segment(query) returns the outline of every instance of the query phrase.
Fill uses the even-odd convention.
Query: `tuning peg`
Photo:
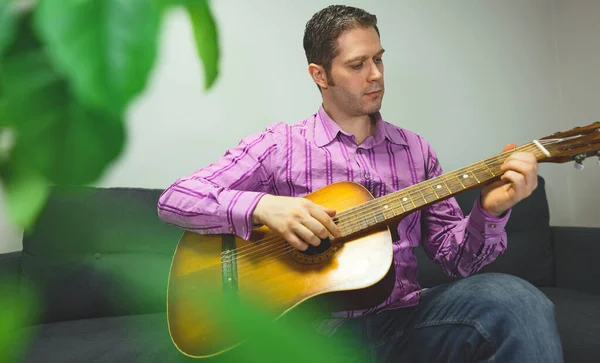
[[[575,161],[574,165],[575,169],[580,171],[583,170],[584,170],[583,159],[584,161],[585,157],[584,155],[579,155],[575,156]]]

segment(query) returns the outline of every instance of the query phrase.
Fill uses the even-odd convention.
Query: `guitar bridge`
[[[238,280],[237,257],[237,252],[235,240],[235,236],[230,234],[224,234],[222,237],[222,251],[221,256],[222,278],[222,284],[224,296],[237,300],[238,296]]]

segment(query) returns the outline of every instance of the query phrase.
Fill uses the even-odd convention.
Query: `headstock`
[[[539,139],[539,143],[551,154],[540,161],[545,162],[563,163],[575,160],[577,168],[583,168],[582,162],[586,157],[598,156],[600,161],[600,122],[596,122],[587,126],[574,128],[564,132],[558,132],[546,137]]]

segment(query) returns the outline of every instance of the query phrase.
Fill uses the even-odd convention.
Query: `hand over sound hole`
[[[322,254],[329,250],[332,246],[330,241],[329,238],[325,238],[327,239],[322,239],[320,244],[317,246],[309,245],[309,247],[304,251],[299,251],[302,253],[309,256],[317,255]]]

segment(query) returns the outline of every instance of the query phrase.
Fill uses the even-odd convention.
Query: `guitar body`
[[[387,226],[383,225],[365,231],[339,244],[337,240],[327,248],[309,255],[294,250],[265,227],[253,230],[250,242],[230,235],[201,235],[185,231],[173,257],[169,280],[167,303],[168,322],[171,338],[178,349],[186,355],[197,358],[214,356],[233,348],[244,341],[244,337],[223,329],[215,312],[207,302],[215,294],[229,296],[243,304],[253,302],[265,309],[271,319],[276,320],[303,302],[313,297],[329,293],[337,294],[341,301],[356,300],[356,308],[367,308],[385,298],[387,292],[379,290],[379,294],[373,290],[381,280],[389,274],[392,263],[392,237]],[[373,196],[361,185],[351,182],[341,182],[322,188],[304,197],[318,204],[340,212],[372,200]],[[350,291],[349,295],[344,295],[343,291]]]

